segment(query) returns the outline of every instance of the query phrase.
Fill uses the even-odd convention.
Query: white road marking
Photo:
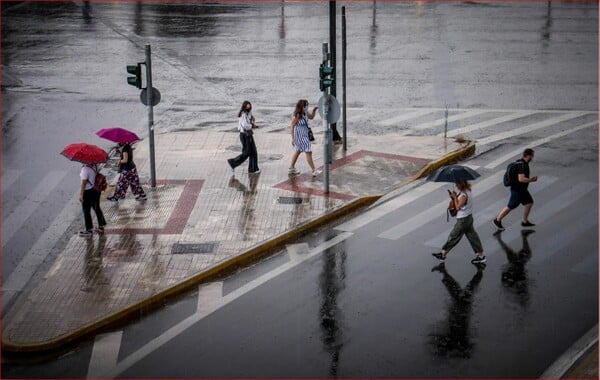
[[[391,240],[397,240],[406,235],[414,231],[435,218],[445,218],[445,211],[448,203],[447,196],[445,196],[443,201],[433,205],[426,210],[385,231],[378,235],[378,237]],[[501,183],[501,179],[504,174],[504,171],[499,171],[476,184],[478,193],[482,194],[485,192]]]
[[[593,122],[587,123],[577,127],[554,134],[541,139],[536,140],[527,144],[528,147],[535,147],[546,143],[556,139],[586,128],[592,127],[598,125],[598,120]],[[502,156],[491,162],[484,167],[487,169],[492,169],[503,163],[508,160],[515,159],[521,156],[522,152],[522,146]]]
[[[289,256],[292,261],[299,261],[303,260],[303,255],[304,255],[310,251],[310,247],[308,243],[300,243],[298,244],[290,244],[286,245],[286,248]]]
[[[105,370],[101,377],[115,378],[128,369],[162,346],[183,333],[199,321],[216,311],[220,308],[236,300],[256,288],[307,260],[338,244],[352,236],[352,233],[343,233],[323,243],[306,253],[301,261],[290,261],[271,271],[259,277],[239,288],[221,298],[221,301],[214,304],[211,309],[208,308],[185,319],[122,360],[122,361],[112,368]]]
[[[492,219],[496,217],[499,212],[507,203],[508,199],[506,198],[493,203],[480,212],[474,212],[474,225],[476,229],[481,226],[487,223],[491,223]],[[556,177],[544,176],[539,179],[531,190],[533,194],[537,193],[554,183],[559,179]],[[452,228],[450,228],[433,238],[425,242],[425,245],[429,247],[440,248],[445,242]],[[474,208],[478,208],[476,204]]]
[[[510,130],[505,132],[492,135],[477,141],[477,144],[482,145],[490,144],[490,143],[520,135],[561,123],[572,119],[592,113],[583,111],[581,112],[570,112],[564,115],[557,116],[552,118]]]
[[[199,287],[197,305],[196,313],[201,314],[205,313],[213,309],[215,305],[219,304],[223,296],[223,282],[214,282],[210,283],[204,284]]]
[[[564,376],[569,369],[579,360],[582,354],[588,351],[588,349],[598,342],[598,324],[589,330],[586,334],[579,339],[566,351],[538,378],[543,379],[558,379]]]
[[[23,172],[23,170],[22,170],[3,169],[5,170],[2,170],[2,179],[1,177],[2,185],[2,189],[3,195],[11,185],[20,177]]]
[[[448,136],[452,137],[477,130],[484,129],[498,124],[517,119],[536,113],[535,111],[521,111],[517,112],[484,121],[448,131]],[[438,136],[443,136],[443,132],[438,134]]]
[[[43,179],[39,183],[15,209],[14,211],[5,218],[3,216],[2,233],[2,246],[5,247],[7,243],[20,228],[24,225],[26,221],[35,211],[39,207],[41,203],[56,186],[63,181],[63,178],[69,173],[66,171],[58,171],[49,171]]]
[[[96,378],[108,368],[113,368],[116,366],[123,333],[122,331],[118,331],[100,335],[95,338],[86,378]]]
[[[384,120],[375,122],[377,125],[384,126],[394,126],[403,121],[409,120],[410,119],[417,118],[436,111],[432,109],[412,109],[407,112],[409,113],[403,113],[400,115]]]
[[[428,129],[438,127],[443,127],[446,121],[446,117],[432,121],[426,122],[410,127],[410,129],[406,131],[402,131],[403,134],[407,134],[415,131]],[[471,110],[447,117],[448,123],[464,119],[481,114],[488,112],[485,110],[481,110],[477,109],[475,110]]]
[[[569,207],[591,191],[597,189],[597,184],[586,182],[575,184],[575,185],[568,190],[561,193],[550,202],[546,203],[540,207],[533,207],[531,214],[531,220],[539,224],[554,217],[564,209]],[[508,228],[500,234],[503,241],[509,242],[520,237],[521,232],[520,217],[518,217],[518,222],[515,222],[517,228],[510,228],[510,225],[504,225]],[[531,262],[539,262],[551,256],[547,250],[537,254],[532,258]],[[484,251],[488,247],[498,243],[495,243],[496,237],[492,237],[483,242]],[[562,243],[569,240],[564,238],[564,236],[559,239],[555,237],[546,238],[549,242],[549,239],[556,239],[555,243],[548,246],[555,247]]]
[[[81,212],[81,206],[78,200],[79,192],[76,192],[61,212],[52,222],[49,227],[40,237],[31,249],[27,253],[7,279],[3,280],[2,291],[2,305],[5,311],[7,306],[17,293],[22,290],[32,276],[37,270],[39,265],[45,260],[50,251],[49,247],[53,247],[57,240],[57,237],[63,235],[73,220],[74,215]]]

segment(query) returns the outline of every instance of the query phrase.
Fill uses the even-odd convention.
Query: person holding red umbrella
[[[88,237],[92,236],[93,224],[91,214],[91,209],[93,209],[96,215],[98,224],[98,232],[103,233],[106,222],[102,211],[100,207],[100,200],[101,192],[97,191],[93,186],[99,169],[98,169],[97,164],[86,163],[82,167],[80,174],[81,181],[79,201],[82,203],[85,225],[85,230],[80,231],[79,235],[83,237]]]
[[[79,143],[70,144],[64,148],[61,154],[71,160],[83,163],[80,175],[81,180],[79,201],[81,202],[85,221],[85,230],[80,231],[79,235],[83,237],[92,237],[93,225],[91,215],[91,209],[94,209],[98,223],[98,231],[103,233],[106,222],[102,211],[100,207],[100,196],[101,192],[94,189],[94,185],[99,169],[97,164],[108,160],[109,156],[103,149],[93,144]]]
[[[133,160],[133,151],[130,144],[126,142],[119,142],[120,154],[119,169],[120,175],[115,188],[113,196],[107,197],[107,200],[116,202],[126,197],[127,190],[130,186],[135,197],[135,201],[147,200],[147,197],[141,185],[140,186],[139,176],[137,172],[136,166]]]

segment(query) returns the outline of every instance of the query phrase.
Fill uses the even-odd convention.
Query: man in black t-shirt
[[[536,226],[528,220],[528,217],[534,202],[532,197],[528,190],[528,183],[537,181],[537,176],[531,177],[530,176],[529,162],[534,158],[534,151],[529,148],[524,150],[522,158],[517,161],[518,163],[516,168],[517,178],[516,183],[511,184],[510,191],[510,198],[507,206],[502,209],[497,217],[493,221],[493,223],[499,231],[503,231],[505,229],[500,221],[511,211],[516,208],[521,204],[524,206],[523,217],[521,224],[524,227]]]

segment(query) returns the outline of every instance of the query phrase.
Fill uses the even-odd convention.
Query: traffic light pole
[[[324,143],[323,165],[324,183],[324,193],[327,194],[329,193],[329,160],[331,148],[332,141],[331,130],[329,127],[328,119],[328,115],[330,106],[328,97],[327,88],[323,88],[322,95],[325,100],[323,108],[323,121]],[[322,47],[323,55],[323,62],[326,62],[328,59],[328,43],[323,43]]]
[[[153,99],[151,65],[151,48],[150,44],[146,44],[145,47],[146,69],[147,87],[147,99],[148,117],[149,139],[150,165],[150,169],[151,187],[154,188],[156,187],[155,158],[154,135],[154,131],[153,110]]]

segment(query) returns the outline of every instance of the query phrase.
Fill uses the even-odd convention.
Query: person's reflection
[[[88,29],[92,23],[92,14],[91,16],[92,9],[90,3],[90,1],[85,1],[83,2],[82,13],[82,17],[84,24],[84,29]]]
[[[141,1],[137,1],[136,3],[134,15],[134,20],[133,31],[136,35],[140,36],[144,33],[143,16],[142,2]]]
[[[280,40],[284,40],[286,36],[285,21],[285,14],[284,3],[282,0],[281,5],[281,18],[279,28],[279,36]]]
[[[322,335],[322,341],[325,351],[329,353],[331,357],[331,362],[329,372],[329,377],[337,377],[339,367],[340,353],[343,346],[342,337],[342,330],[340,325],[340,321],[342,317],[341,311],[338,306],[338,296],[340,292],[344,288],[345,274],[345,267],[346,253],[342,246],[338,245],[327,250],[323,255],[323,270],[320,276],[320,283],[322,302],[319,312],[319,316]],[[338,256],[340,260],[339,267],[337,262]]]
[[[377,42],[378,28],[376,20],[376,0],[374,0],[373,3],[372,19],[372,23],[370,31],[370,52],[373,56],[376,53],[375,48],[376,50]]]
[[[505,251],[508,263],[503,266],[501,280],[504,288],[515,296],[519,304],[524,307],[528,306],[529,302],[529,287],[527,275],[527,271],[525,265],[530,259],[532,254],[528,240],[528,236],[535,230],[521,230],[522,240],[522,248],[517,253],[502,240],[500,231],[496,232],[494,235],[502,248]]]
[[[546,22],[545,23],[541,30],[542,39],[544,47],[547,47],[550,40],[551,34],[552,21],[551,8],[551,1],[548,1],[547,6]]]
[[[256,189],[260,175],[259,174],[248,175],[249,181],[247,187],[232,175],[229,182],[229,187],[233,187],[242,192],[243,198],[243,205],[240,210],[240,216],[238,219],[238,229],[243,235],[243,240],[250,240],[250,234],[254,229],[255,225],[254,206],[257,192]]]
[[[103,271],[103,255],[105,251],[106,241],[106,235],[102,234],[99,237],[97,246],[94,246],[94,240],[91,238],[86,239],[86,245],[87,243],[85,258],[83,274],[84,275],[85,283],[81,290],[88,293],[93,293],[95,298],[107,298],[109,294],[109,282]]]
[[[473,277],[464,289],[460,285],[447,271],[443,262],[431,270],[437,271],[443,274],[442,282],[448,291],[451,297],[451,303],[449,303],[447,320],[440,331],[436,331],[430,335],[435,355],[445,357],[454,357],[469,358],[473,347],[470,337],[470,326],[469,326],[472,310],[473,296],[483,276],[483,271],[485,268],[485,264],[476,265],[476,272]]]

